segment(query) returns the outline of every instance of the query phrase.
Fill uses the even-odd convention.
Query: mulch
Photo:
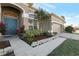
[[[7,48],[5,47],[11,46],[9,41],[8,40],[6,41],[0,41],[0,49]]]
[[[37,40],[41,40],[49,37],[44,35],[38,35],[40,36],[36,36],[32,38],[37,41]]]
[[[7,47],[11,46],[9,40],[5,41],[0,41],[0,49],[3,49]],[[9,53],[3,56],[15,56],[14,52],[10,52],[12,53]]]

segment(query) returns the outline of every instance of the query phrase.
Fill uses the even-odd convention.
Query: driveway
[[[72,39],[79,40],[79,35],[77,34],[65,33],[61,33],[57,36],[62,37],[69,39]]]

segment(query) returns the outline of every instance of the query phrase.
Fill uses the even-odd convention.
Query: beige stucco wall
[[[64,23],[63,19],[64,20],[65,19],[58,18],[52,15],[51,17],[51,21],[54,22],[58,23],[63,25]]]
[[[25,30],[29,29],[29,25],[28,20],[25,16],[23,19],[23,23],[25,26]]]
[[[25,3],[14,3],[14,5],[18,6],[23,9],[24,13],[30,13],[36,11],[33,9],[29,8],[27,4]]]

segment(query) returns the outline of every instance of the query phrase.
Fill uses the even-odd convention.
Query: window
[[[29,14],[29,17],[34,18],[35,18],[35,15],[33,14]]]
[[[29,28],[30,30],[35,29],[37,29],[37,26],[31,26],[30,24]]]
[[[37,20],[34,20],[34,25],[37,26]]]
[[[31,19],[29,19],[29,24],[30,22],[29,29],[37,29],[37,20]]]
[[[31,19],[29,19],[29,23],[32,24],[33,22],[33,20]]]
[[[37,26],[34,26],[34,29],[37,29]]]

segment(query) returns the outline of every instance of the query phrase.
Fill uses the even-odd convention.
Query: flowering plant
[[[20,29],[19,28],[15,30],[17,31],[15,32],[20,33]]]
[[[21,25],[23,26],[19,26],[21,27],[16,30],[17,32],[17,34],[24,33],[24,25]]]
[[[5,24],[2,22],[0,22],[0,33],[5,34]]]

